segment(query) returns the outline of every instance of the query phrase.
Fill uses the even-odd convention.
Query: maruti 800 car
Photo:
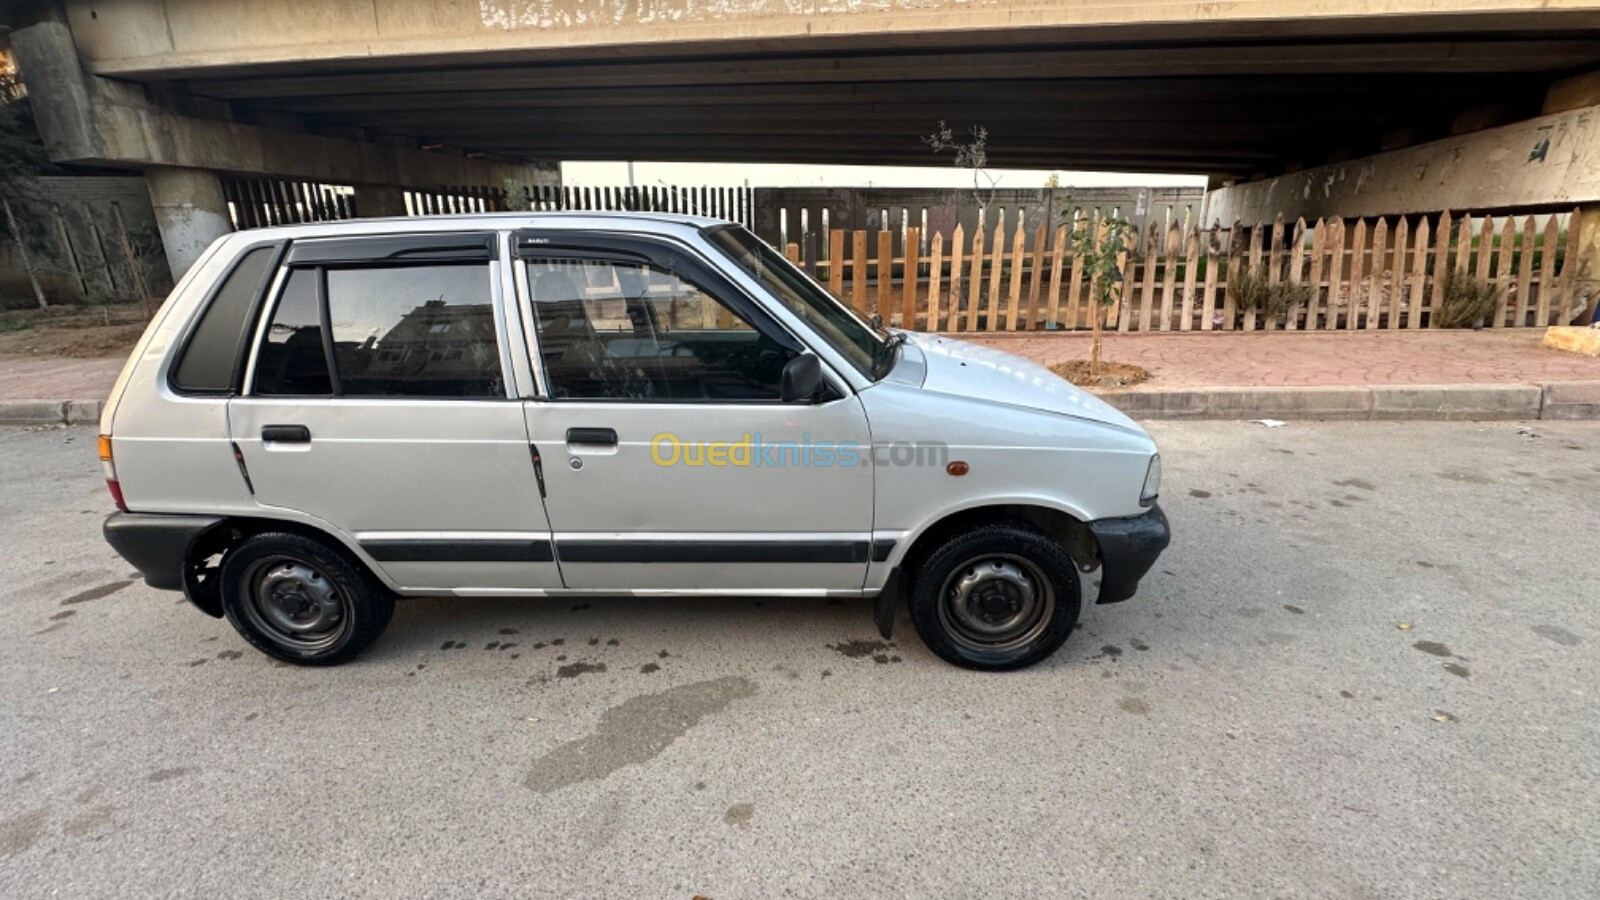
[[[100,454],[117,510],[104,523],[105,538],[157,588],[181,590],[198,610],[227,620],[254,647],[288,663],[326,665],[351,660],[385,630],[397,597],[424,595],[562,597],[612,594],[871,597],[886,636],[902,601],[926,646],[954,665],[993,670],[1025,667],[1054,653],[1079,620],[1084,574],[1100,568],[1098,603],[1126,600],[1170,539],[1157,499],[1162,465],[1151,437],[1122,413],[1025,359],[946,337],[886,329],[842,303],[743,227],[679,215],[562,213],[348,221],[245,231],[219,239],[172,291],[127,362],[102,414]]]

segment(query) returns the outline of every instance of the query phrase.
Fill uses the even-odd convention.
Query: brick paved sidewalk
[[[1600,417],[1600,360],[1541,348],[1541,329],[1487,331],[1300,333],[1111,334],[1106,337],[1105,358],[1146,367],[1154,377],[1133,389],[1106,392],[1107,399],[1137,416],[1287,416],[1303,418],[1399,417],[1476,418]],[[91,421],[121,369],[123,358],[77,359],[0,356],[0,421]],[[960,335],[1049,365],[1088,356],[1089,336],[1081,333],[1041,335]],[[1426,390],[1407,390],[1416,385],[1437,386]],[[43,407],[21,401],[51,401]]]
[[[125,361],[125,357],[85,359],[49,357],[0,356],[0,400],[102,400],[108,395],[118,376]]]
[[[1109,334],[1105,338],[1103,354],[1106,359],[1145,367],[1153,378],[1133,391],[1213,387],[1356,386],[1368,385],[1527,384],[1556,381],[1600,381],[1600,359],[1541,348],[1543,329],[1507,329],[1404,332],[1274,333]],[[1085,332],[1059,335],[954,335],[1021,355],[1047,365],[1088,357],[1089,337]]]

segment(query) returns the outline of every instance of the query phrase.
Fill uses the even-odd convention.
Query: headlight
[[[1140,498],[1140,504],[1144,506],[1153,505],[1157,499],[1159,494],[1162,474],[1161,459],[1159,454],[1155,454],[1150,461]]]

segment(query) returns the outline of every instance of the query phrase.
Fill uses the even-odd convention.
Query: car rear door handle
[[[301,425],[267,425],[262,428],[261,439],[265,442],[288,443],[309,443],[311,439],[311,434],[308,427]]]
[[[611,428],[569,428],[566,435],[568,445],[586,445],[615,447],[618,442],[617,432]]]

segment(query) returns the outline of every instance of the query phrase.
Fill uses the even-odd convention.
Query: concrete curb
[[[1100,397],[1137,419],[1239,419],[1272,418],[1287,420],[1425,420],[1600,419],[1600,380],[1535,384],[1246,387],[1135,390],[1103,393]],[[0,400],[0,426],[97,425],[104,403],[98,400]]]
[[[0,400],[0,426],[85,425],[98,425],[105,401],[97,400]]]
[[[1099,396],[1136,419],[1240,419],[1271,418],[1287,420],[1465,420],[1600,419],[1600,381],[1532,384],[1490,384],[1262,387],[1229,387],[1109,392]]]

